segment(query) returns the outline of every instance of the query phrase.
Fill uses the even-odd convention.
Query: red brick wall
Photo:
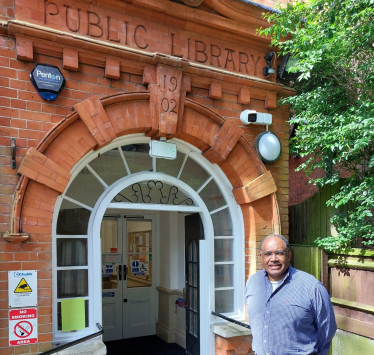
[[[78,102],[96,94],[104,96],[125,91],[144,90],[141,76],[123,73],[118,81],[105,78],[103,68],[84,65],[79,65],[79,72],[66,71],[62,69],[61,59],[36,55],[33,63],[27,63],[16,60],[14,39],[0,37],[0,116],[0,233],[9,232],[11,206],[16,185],[19,179],[15,169],[11,169],[10,144],[10,138],[16,138],[16,146],[17,168],[22,158],[30,147],[35,147],[50,129],[67,115],[71,113],[71,107]],[[51,232],[50,227],[32,227],[32,217],[29,217],[30,239],[24,244],[10,244],[0,237],[0,355],[15,354],[43,351],[50,347],[48,342],[52,341],[52,272],[51,261],[52,257]],[[8,287],[7,283],[9,270],[34,270],[38,270],[38,303],[39,343],[34,345],[27,345],[14,348],[6,348],[8,344]],[[35,63],[46,63],[58,66],[67,80],[67,85],[58,98],[52,104],[41,99],[30,82],[29,75]],[[53,205],[41,201],[40,211],[36,217],[45,218],[48,225],[52,218]],[[35,208],[36,200],[26,199],[25,208]],[[45,188],[44,196],[47,200],[50,194],[58,194],[52,190]]]
[[[319,191],[317,186],[309,183],[309,180],[321,177],[325,174],[323,170],[319,169],[314,171],[307,177],[303,170],[296,172],[295,173],[295,169],[308,159],[306,157],[302,158],[298,157],[290,157],[289,162],[289,206],[299,204]],[[350,176],[350,172],[345,170],[340,170],[340,177],[343,178]]]
[[[203,104],[220,115],[225,118],[235,118],[239,120],[240,112],[246,109],[249,109],[272,114],[273,123],[268,129],[275,133],[280,140],[282,145],[282,151],[280,159],[276,162],[272,164],[265,164],[267,170],[271,172],[278,188],[277,197],[280,213],[282,217],[282,233],[288,237],[288,215],[289,171],[288,158],[289,154],[288,141],[288,131],[289,127],[287,121],[289,115],[287,107],[283,106],[273,110],[264,109],[264,101],[252,99],[248,105],[238,104],[238,96],[223,93],[222,99],[216,100],[208,98],[208,89],[192,88],[192,90],[187,96],[196,101]],[[256,136],[265,130],[265,126],[255,126],[241,126],[244,132],[244,135],[248,141],[252,142]]]
[[[15,170],[10,168],[10,138],[16,138],[17,154],[17,167],[29,147],[35,147],[48,130],[71,113],[71,106],[95,94],[102,96],[124,91],[144,90],[140,76],[122,73],[119,81],[104,78],[104,68],[83,65],[79,65],[79,72],[61,70],[67,81],[67,86],[53,104],[41,100],[29,80],[29,74],[36,62],[56,65],[62,67],[61,59],[36,55],[33,64],[15,60],[14,40],[6,40],[0,50],[0,60],[9,77],[2,80],[0,90],[2,110],[1,119],[2,131],[1,144],[5,146],[2,151],[1,202],[1,232],[9,230],[10,210],[15,186],[18,180]],[[1,239],[0,244],[1,261],[7,261],[0,264],[1,294],[0,312],[2,333],[0,340],[0,348],[8,345],[7,320],[7,270],[37,269],[39,280],[39,344],[30,346],[17,347],[17,351],[42,351],[52,339],[52,303],[51,246],[50,224],[52,217],[53,206],[44,201],[38,201],[39,206],[47,223],[46,227],[40,226],[33,227],[31,216],[27,224],[31,232],[29,241],[24,244],[10,244]],[[282,217],[283,234],[288,234],[287,204],[288,200],[287,164],[288,150],[286,115],[285,107],[275,110],[269,110],[273,115],[274,125],[270,128],[275,131],[283,143],[282,159],[274,164],[268,164],[267,168],[272,172],[278,187],[277,197]],[[208,98],[208,90],[193,87],[188,96],[192,99],[205,105],[225,118],[238,119],[240,113],[245,107],[267,112],[264,108],[264,101],[254,100],[248,105],[237,104],[238,96],[223,93],[222,100],[213,100]],[[54,196],[48,196],[56,193],[46,188],[36,201],[31,196],[25,200],[25,208],[34,208],[36,203],[42,196],[53,201]],[[272,227],[269,221],[272,211],[256,208],[256,221],[266,221],[267,227],[264,232]],[[247,139],[251,141],[265,127],[243,128]],[[4,354],[13,354],[13,349],[3,349]],[[257,246],[247,245],[248,250]],[[251,262],[248,256],[247,263]]]
[[[295,169],[301,164],[307,160],[307,158],[294,157],[290,157],[289,162],[289,206],[299,204],[319,191],[318,187],[314,185],[309,183],[309,178],[315,178],[323,176],[324,172],[322,171],[316,171],[310,174],[308,178],[303,170],[296,172],[295,173]]]
[[[19,179],[15,169],[11,169],[10,146],[11,137],[16,139],[16,163],[18,167],[27,150],[36,146],[49,130],[71,113],[72,106],[94,95],[105,96],[126,91],[141,91],[147,89],[142,84],[142,76],[121,71],[119,80],[105,78],[104,66],[100,65],[96,66],[79,63],[78,71],[62,70],[62,59],[57,56],[46,56],[34,53],[33,62],[25,62],[16,59],[15,39],[0,34],[0,233],[9,231],[10,215],[16,185]],[[51,222],[54,205],[48,202],[56,197],[56,192],[47,188],[35,188],[37,184],[30,181],[30,189],[25,199],[24,207],[27,211],[28,220],[26,224],[30,231],[30,240],[23,244],[10,244],[0,237],[0,355],[15,354],[43,351],[50,347],[52,339],[52,268]],[[221,99],[210,99],[206,83],[197,79],[198,84],[186,96],[209,108],[224,118],[233,118],[237,123],[241,111],[245,109],[254,109],[261,112],[270,112],[273,116],[273,125],[269,128],[276,133],[282,144],[282,155],[280,160],[273,164],[265,164],[267,170],[271,172],[278,188],[277,195],[283,235],[288,235],[288,123],[288,112],[286,107],[279,107],[273,110],[264,109],[266,99],[252,99],[248,105],[238,104],[238,95],[224,92]],[[8,270],[34,269],[38,270],[39,306],[38,314],[39,330],[39,344],[8,348],[8,287],[7,282]],[[246,222],[246,263],[254,266],[246,270],[246,277],[260,265],[255,263],[258,244],[258,240],[272,228],[271,219],[273,212],[263,206],[269,206],[271,197],[266,197],[242,209]],[[66,87],[55,101],[50,103],[41,99],[30,82],[29,75],[36,63],[45,63],[58,66],[65,77],[67,82]],[[0,20],[4,21],[14,16],[13,1],[7,0],[0,0]],[[260,126],[242,127],[246,139],[250,142],[266,128]],[[26,6],[21,12],[25,17],[33,15],[30,3],[43,4],[44,2],[16,0],[19,7]],[[38,216],[32,216],[34,207],[40,211]],[[257,226],[249,225],[250,218],[256,220]],[[259,89],[251,87],[251,94],[255,94]],[[239,89],[239,85],[232,81],[231,85]],[[39,223],[42,219],[46,220],[44,227]],[[160,26],[161,31],[165,30],[164,26]],[[39,196],[33,196],[36,190]],[[182,46],[177,40],[176,45]]]

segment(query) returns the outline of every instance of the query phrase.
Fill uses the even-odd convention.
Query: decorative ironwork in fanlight
[[[187,197],[180,191],[179,191],[178,187],[164,184],[160,181],[156,181],[150,180],[151,181],[140,183],[135,183],[119,193],[114,197],[113,202],[137,203],[156,204],[162,204],[185,205],[190,206],[195,204],[191,198]]]

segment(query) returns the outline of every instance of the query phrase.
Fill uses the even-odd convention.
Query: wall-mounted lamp
[[[275,69],[273,67],[272,69],[272,64],[273,58],[276,58],[276,56],[275,52],[269,52],[271,53],[266,53],[266,55],[264,57],[267,63],[267,66],[263,68],[263,74],[266,78],[267,77],[270,75],[275,73]]]
[[[150,148],[149,155],[152,157],[168,159],[172,160],[176,159],[177,155],[177,150],[176,143],[166,141],[166,137],[160,137],[160,140],[151,140],[149,144]]]
[[[261,133],[255,138],[254,145],[255,149],[259,155],[262,161],[266,163],[272,163],[278,160],[280,156],[281,152],[281,146],[280,142],[278,138],[274,133],[267,131]]]

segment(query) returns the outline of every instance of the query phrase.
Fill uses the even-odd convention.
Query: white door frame
[[[200,311],[200,348],[202,354],[210,354],[211,336],[210,326],[211,318],[210,314],[214,307],[214,231],[210,214],[205,204],[198,194],[190,187],[182,181],[168,175],[162,173],[142,172],[122,178],[107,189],[97,202],[92,212],[88,229],[88,235],[91,235],[93,246],[93,260],[101,260],[100,231],[101,222],[107,209],[125,209],[176,211],[199,212],[201,217],[204,228],[204,240],[200,241],[201,250],[200,255],[200,301],[202,299]],[[116,203],[110,203],[116,195],[128,186],[141,181],[147,181],[150,180],[156,180],[177,186],[184,193],[192,198],[197,206],[152,205],[148,204]],[[100,305],[100,307],[94,307],[92,320],[94,324],[102,322],[102,312],[101,305],[102,301],[101,288],[101,265],[93,262],[92,267],[93,293],[91,298],[94,305]],[[157,271],[159,265],[154,265]],[[206,352],[202,351],[206,348]]]

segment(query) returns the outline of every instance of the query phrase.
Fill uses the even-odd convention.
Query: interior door
[[[121,339],[151,335],[156,334],[156,302],[155,277],[153,270],[154,240],[153,234],[155,221],[153,216],[146,218],[128,218],[120,214],[119,216],[104,217],[101,227],[102,269],[102,306],[104,337],[104,341],[109,341]]]
[[[103,339],[106,341],[121,339],[123,330],[122,319],[122,305],[123,299],[122,294],[123,290],[122,283],[122,271],[123,227],[123,219],[119,216],[104,217],[100,229],[102,261],[101,259],[102,271],[102,321],[104,332]]]
[[[154,227],[154,218],[126,218],[125,223],[126,242],[124,245],[124,259],[126,263],[124,267],[127,271],[123,285],[123,338],[127,338],[144,336],[156,334],[156,303],[155,274],[153,271],[154,239],[153,235]]]
[[[186,284],[186,354],[199,355],[200,353],[200,303],[199,280],[199,240],[204,238],[204,233],[202,223],[199,214],[197,213],[185,217],[185,262]]]

